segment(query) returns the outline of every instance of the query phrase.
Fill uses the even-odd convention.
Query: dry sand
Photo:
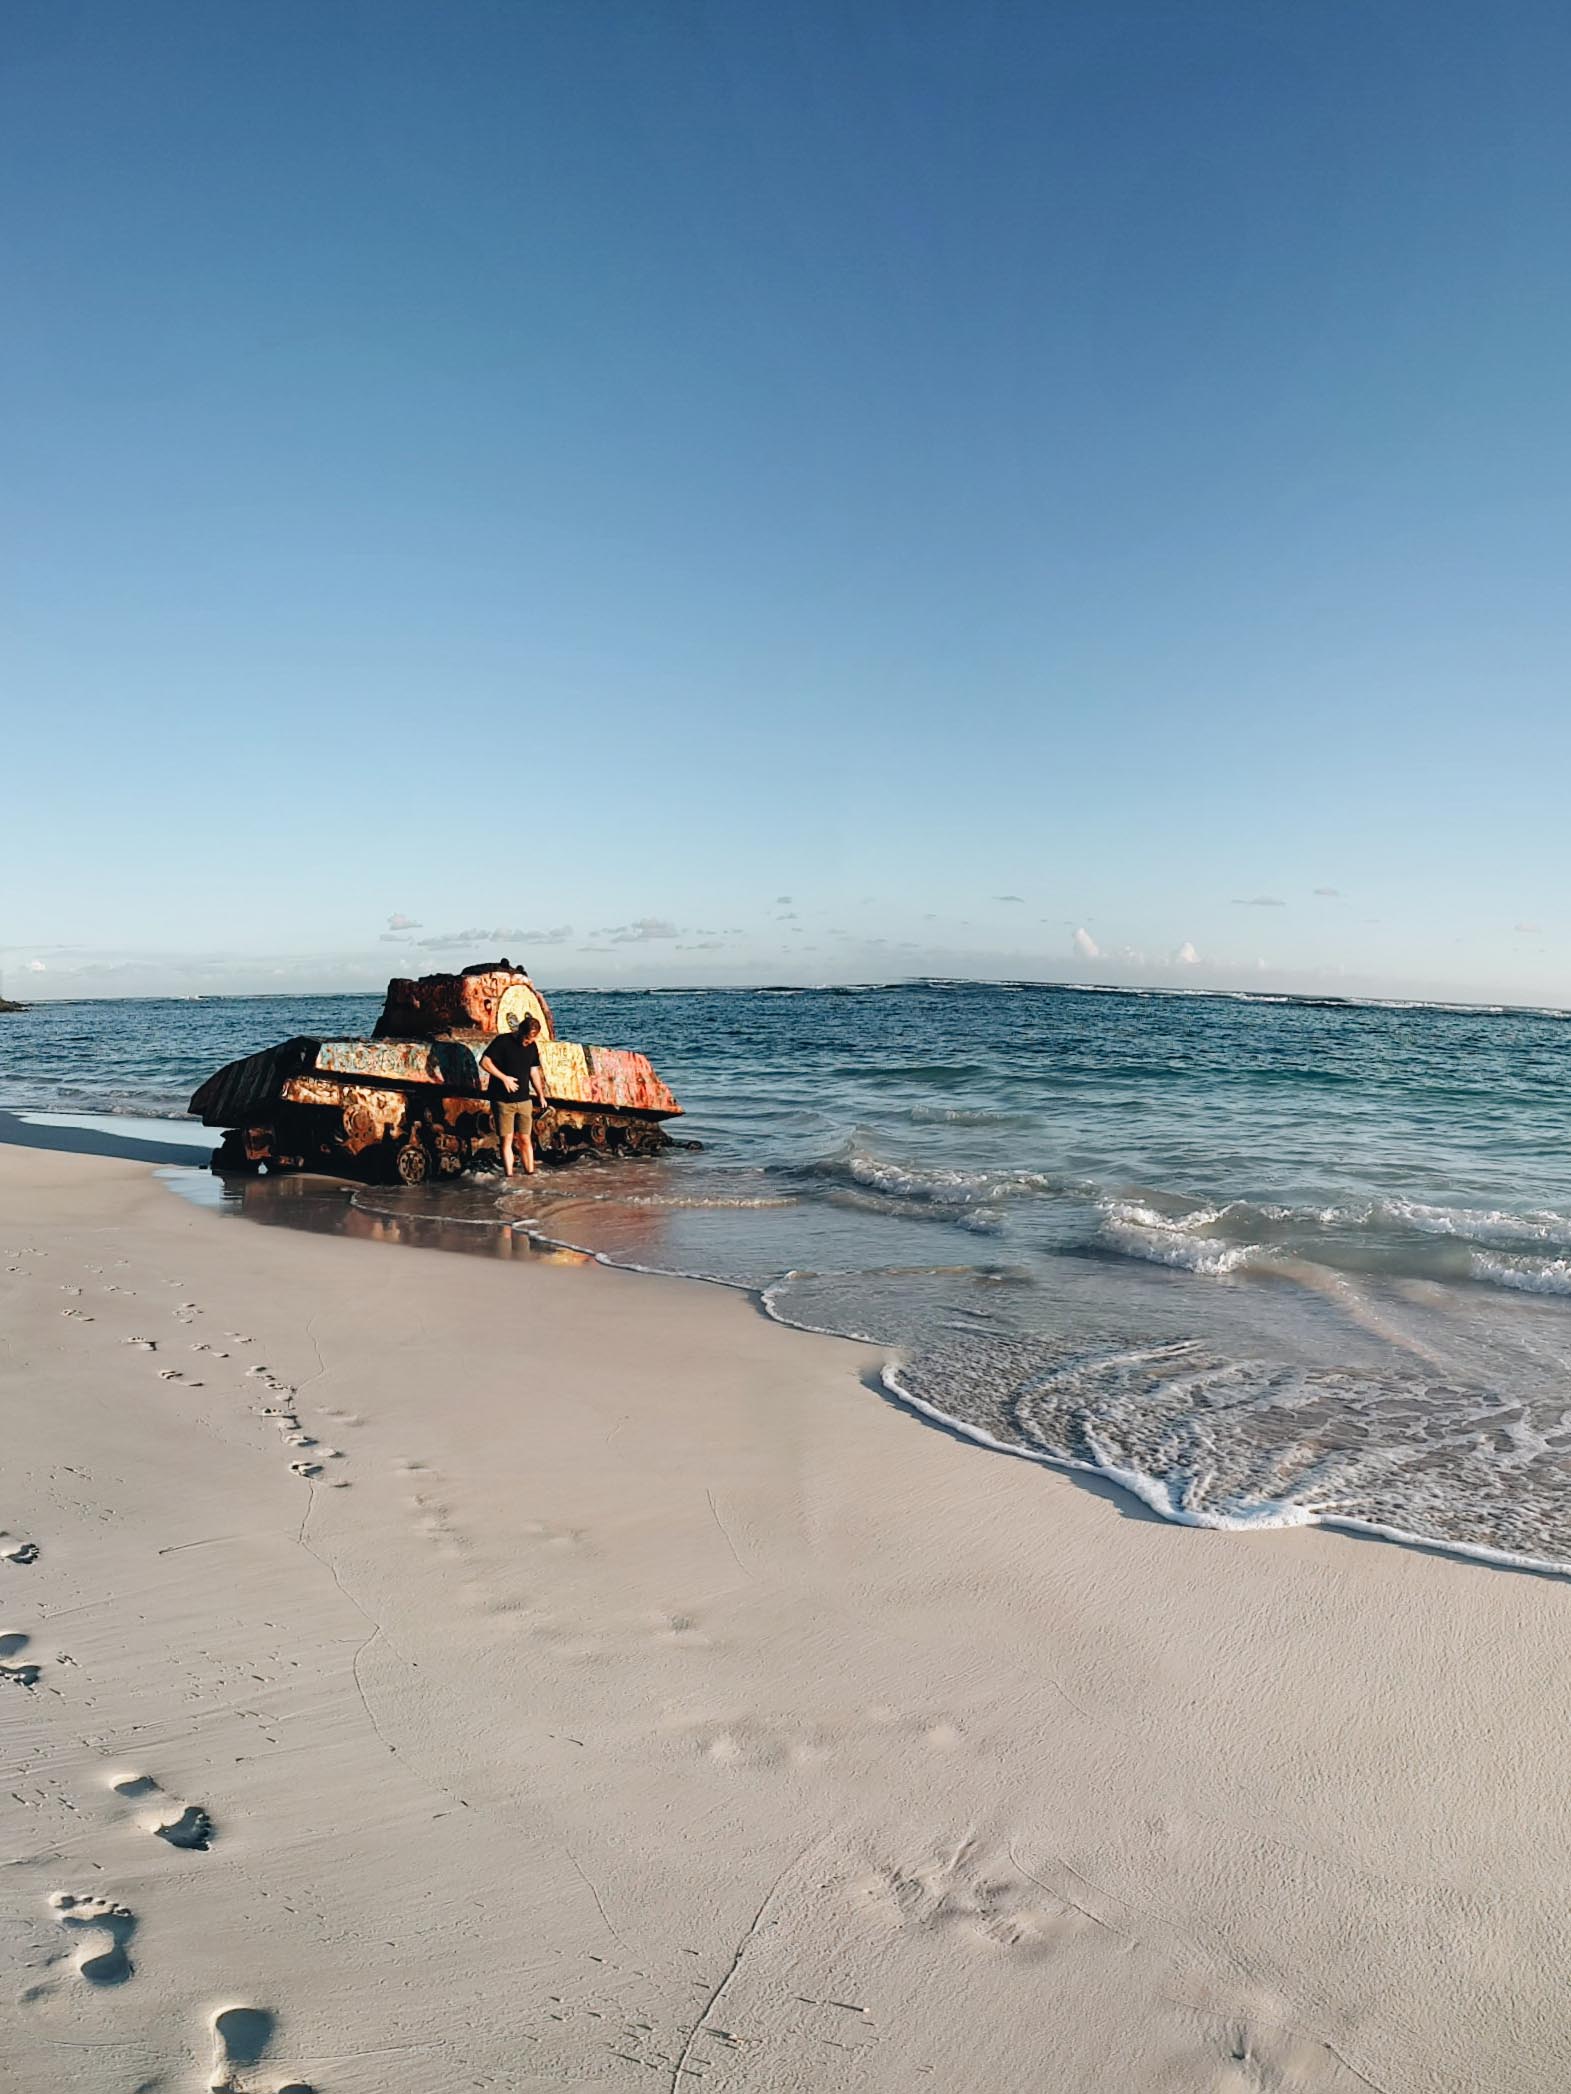
[[[261,1229],[181,1204],[140,1164],[0,1150],[4,1544],[0,1581],[5,1856],[0,2084],[11,2094],[275,2093],[422,2094],[542,2088],[1136,2090],[1554,2090],[1570,2086],[1568,1753],[1571,1587],[1327,1533],[1238,1536],[1168,1528],[1108,1493],[954,1440],[864,1387],[874,1352],[772,1327],[739,1295],[600,1270],[481,1260]]]

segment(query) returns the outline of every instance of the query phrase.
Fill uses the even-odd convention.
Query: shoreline
[[[545,1256],[383,1258],[380,1244],[253,1227],[172,1197],[145,1163],[0,1147],[0,1372],[10,1439],[0,1525],[38,1558],[0,1563],[8,1667],[40,1666],[34,1684],[0,1683],[9,1754],[6,2055],[25,2059],[29,2094],[209,2085],[225,2006],[255,2009],[264,2051],[231,2061],[245,2089],[307,2084],[321,2094],[425,2094],[434,2084],[905,2088],[1217,2089],[1558,2090],[1571,2068],[1555,1941],[1571,1824],[1557,1777],[1570,1668],[1559,1579],[1483,1575],[1478,1562],[1301,1527],[1258,1539],[1164,1521],[1105,1480],[991,1456],[868,1389],[884,1349],[783,1325],[742,1290]],[[209,1850],[173,1847],[111,1783],[132,1772],[213,1818]],[[77,1965],[124,1934],[125,1979],[98,1983]]]
[[[1134,1467],[1095,1463],[995,1435],[982,1425],[923,1397],[901,1382],[899,1348],[866,1336],[794,1319],[776,1306],[773,1298],[790,1274],[760,1284],[709,1273],[645,1264],[550,1233],[521,1219],[446,1216],[427,1222],[436,1234],[429,1244],[386,1238],[395,1247],[458,1251],[458,1241],[441,1241],[442,1234],[477,1228],[509,1233],[548,1260],[555,1254],[596,1264],[602,1269],[727,1291],[740,1296],[777,1327],[880,1352],[884,1358],[877,1373],[861,1376],[862,1385],[923,1422],[990,1452],[1041,1465],[1077,1483],[1110,1490],[1164,1522],[1211,1532],[1260,1534],[1316,1529],[1429,1553],[1493,1570],[1571,1582],[1571,1562],[1437,1535],[1346,1515],[1321,1513],[1290,1504],[1251,1516],[1191,1510],[1175,1503],[1170,1489]],[[170,1188],[181,1198],[191,1197],[178,1186]]]

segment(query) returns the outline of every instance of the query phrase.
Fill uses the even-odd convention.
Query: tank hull
[[[682,1112],[677,1101],[641,1053],[557,1040],[546,1001],[525,975],[501,968],[390,983],[387,1003],[372,1037],[329,1040],[299,1036],[230,1064],[210,1076],[191,1098],[190,1112],[225,1132],[213,1168],[237,1173],[302,1169],[414,1184],[500,1163],[500,1139],[481,1059],[490,1040],[518,1012],[534,1015],[542,1026],[539,1044],[548,1107],[536,1116],[535,1151],[546,1162],[564,1161],[586,1152],[648,1154],[670,1144],[662,1122]],[[398,1037],[390,1029],[395,1022],[411,1031]]]
[[[406,1095],[385,1087],[352,1085],[331,1099],[303,1093],[229,1128],[213,1159],[219,1172],[307,1170],[384,1182],[420,1183],[500,1165],[500,1144],[493,1107],[488,1099]],[[600,1108],[553,1107],[536,1118],[535,1147],[543,1163],[565,1162],[585,1153],[649,1155],[671,1144],[658,1118]]]

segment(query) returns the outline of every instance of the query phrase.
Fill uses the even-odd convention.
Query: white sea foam
[[[1564,1257],[1542,1260],[1511,1258],[1480,1252],[1473,1255],[1471,1265],[1473,1277],[1491,1284],[1527,1293],[1564,1296],[1571,1295],[1571,1258]]]
[[[885,1158],[852,1143],[807,1168],[811,1177],[834,1184],[845,1184],[896,1199],[954,1209],[1059,1191],[1062,1185],[1048,1175],[1034,1172],[925,1165]]]
[[[1454,1207],[1398,1197],[1305,1206],[1240,1200],[1179,1210],[1157,1204],[1160,1195],[1145,1198],[1104,1195],[1097,1201],[1099,1241],[1123,1254],[1213,1277],[1264,1266],[1288,1256],[1384,1271],[1403,1269],[1404,1259],[1422,1274],[1436,1269],[1461,1278],[1461,1266],[1432,1268],[1422,1247],[1426,1241],[1452,1241],[1475,1250],[1469,1268],[1474,1278],[1531,1292],[1571,1294],[1571,1215],[1548,1209],[1523,1211]],[[1534,1258],[1526,1247],[1538,1246],[1557,1255]],[[1404,1254],[1402,1236],[1413,1239]]]
[[[1546,1209],[1517,1213],[1503,1209],[1473,1209],[1430,1204],[1410,1199],[1396,1198],[1380,1202],[1375,1212],[1423,1234],[1451,1237],[1496,1247],[1531,1242],[1571,1246],[1571,1216]]]
[[[1232,1532],[1326,1525],[1442,1549],[1490,1563],[1557,1573],[1571,1572],[1571,1516],[1567,1509],[1567,1418],[1535,1424],[1510,1402],[1440,1378],[1223,1357],[1181,1340],[1092,1354],[1057,1354],[1027,1343],[948,1349],[885,1367],[883,1384],[902,1401],[987,1446],[1116,1482],[1166,1521]]]
[[[1270,1248],[1258,1244],[1221,1240],[1207,1233],[1229,1210],[1204,1206],[1181,1216],[1171,1216],[1137,1200],[1105,1199],[1099,1203],[1102,1212],[1101,1241],[1124,1254],[1218,1278],[1270,1258]]]

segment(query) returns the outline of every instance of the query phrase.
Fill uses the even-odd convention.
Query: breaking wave
[[[1550,1295],[1571,1295],[1571,1259],[1563,1258],[1535,1261],[1523,1258],[1510,1259],[1477,1253],[1472,1260],[1474,1277],[1498,1286],[1523,1292]]]
[[[840,1187],[877,1193],[887,1198],[949,1209],[965,1209],[1067,1190],[1065,1183],[1041,1172],[919,1164],[881,1157],[851,1140],[826,1157],[798,1168],[793,1174],[811,1184],[832,1189]]]
[[[1272,1254],[1268,1245],[1226,1242],[1206,1232],[1223,1218],[1226,1209],[1199,1208],[1181,1217],[1171,1217],[1137,1201],[1107,1200],[1102,1203],[1101,1242],[1124,1254],[1202,1274],[1220,1277],[1268,1259]]]
[[[1102,1195],[1097,1201],[1097,1245],[1120,1254],[1213,1277],[1278,1268],[1289,1258],[1328,1265],[1338,1270],[1477,1282],[1526,1292],[1571,1294],[1571,1216],[1547,1209],[1524,1212],[1444,1206],[1397,1197],[1311,1206],[1243,1201],[1185,1207],[1155,1192],[1143,1198]]]

